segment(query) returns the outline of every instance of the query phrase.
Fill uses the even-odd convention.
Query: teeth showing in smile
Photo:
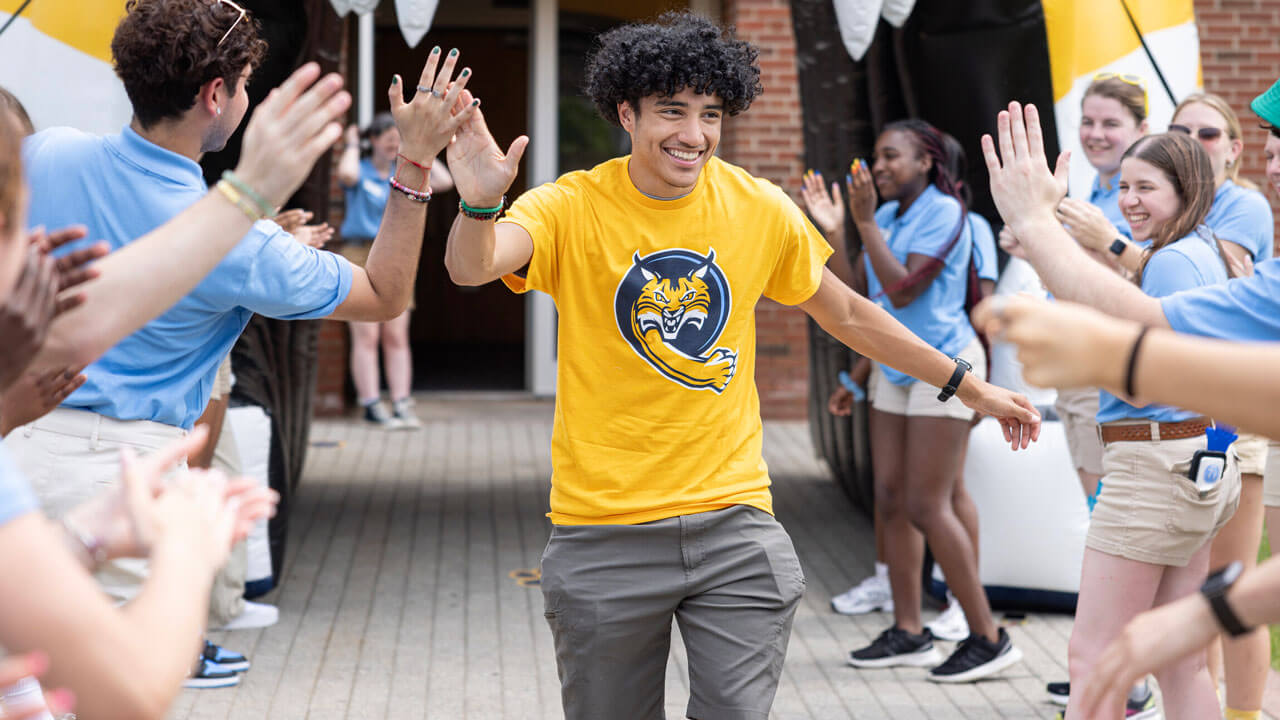
[[[1149,214],[1126,214],[1126,219],[1132,224],[1144,222],[1149,218]]]
[[[683,151],[672,149],[666,149],[666,152],[674,158],[687,162],[691,162],[696,160],[700,154],[699,152]]]

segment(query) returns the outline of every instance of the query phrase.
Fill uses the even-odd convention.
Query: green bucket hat
[[[1279,80],[1266,91],[1258,96],[1252,101],[1250,106],[1257,115],[1272,126],[1280,127],[1280,82]]]

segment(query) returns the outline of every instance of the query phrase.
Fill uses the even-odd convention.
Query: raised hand
[[[459,55],[457,49],[451,50],[440,65],[441,49],[437,46],[430,53],[421,73],[415,93],[411,101],[405,102],[403,85],[399,75],[394,76],[389,93],[391,111],[401,138],[401,155],[422,166],[429,166],[435,157],[447,147],[450,141],[475,110],[480,102],[473,98],[465,102],[459,102],[471,75],[470,68],[464,68],[454,81],[453,74]],[[426,185],[428,178],[424,177],[421,184]]]
[[[86,382],[87,378],[83,373],[84,366],[77,369],[62,367],[43,373],[25,373],[0,395],[0,436],[6,435],[15,428],[33,422],[56,408],[73,392]]]
[[[1017,230],[1021,227],[1029,227],[1038,221],[1054,217],[1056,207],[1065,195],[1069,164],[1069,153],[1060,154],[1055,171],[1050,172],[1045,158],[1043,136],[1036,107],[1028,104],[1024,110],[1019,102],[1010,102],[1008,110],[1000,112],[997,118],[999,153],[990,135],[982,135],[983,156],[989,172],[992,195],[1001,216],[1024,244],[1035,239]]]
[[[55,313],[58,282],[55,273],[55,263],[38,244],[33,243],[27,247],[27,254],[16,285],[0,307],[0,336],[4,341],[0,348],[0,392],[4,391],[17,380],[43,345],[49,324]]]
[[[855,222],[860,223],[874,222],[874,217],[877,201],[877,194],[872,176],[867,164],[859,160],[854,163],[850,173],[846,178],[849,192],[850,212]]]
[[[477,108],[467,121],[460,126],[455,137],[448,147],[447,161],[461,199],[473,207],[489,208],[498,205],[516,177],[520,160],[529,141],[527,136],[519,136],[512,143],[506,153],[502,152],[486,125],[482,112]],[[470,93],[464,93],[461,100],[468,104]]]
[[[282,84],[270,92],[265,100],[257,106],[245,129],[240,160],[234,173],[276,207],[283,204],[303,182],[317,159],[335,143],[342,134],[342,127],[337,121],[351,104],[350,94],[342,90],[343,78],[334,72],[319,79],[320,69],[316,63],[307,63],[297,70]]]
[[[829,194],[825,187],[823,177],[820,172],[810,170],[803,175],[800,197],[816,226],[828,237],[842,230],[844,221],[844,204],[837,184],[832,183]]]

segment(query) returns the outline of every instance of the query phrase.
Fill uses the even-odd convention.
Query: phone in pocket
[[[1202,498],[1215,487],[1225,472],[1227,458],[1225,452],[1210,450],[1197,450],[1193,456],[1188,473],[1189,478],[1193,481]]]

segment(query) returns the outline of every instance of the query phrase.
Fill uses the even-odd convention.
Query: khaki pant
[[[145,456],[186,435],[186,431],[178,427],[149,421],[122,421],[86,411],[59,408],[32,423],[14,430],[3,440],[18,466],[28,478],[47,515],[56,520],[73,507],[118,484],[121,448],[130,447],[140,456]],[[108,562],[97,574],[100,585],[109,596],[118,601],[128,601],[137,595],[148,574],[148,562],[142,559],[124,558]]]

